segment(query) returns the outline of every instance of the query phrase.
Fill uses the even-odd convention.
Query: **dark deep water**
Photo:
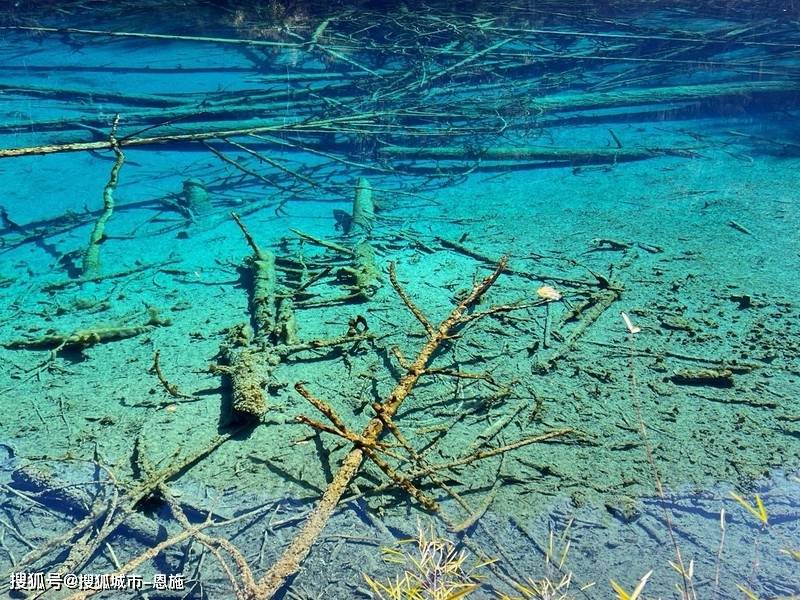
[[[3,595],[54,598],[100,589],[109,598],[256,598],[276,593],[280,598],[614,598],[630,594],[649,572],[640,598],[794,598],[800,596],[800,344],[799,7],[789,2],[572,2],[361,4],[64,1],[7,3],[0,11],[0,363],[0,563]],[[281,585],[285,553],[324,494],[333,512],[311,536],[300,573]],[[354,463],[353,447],[363,453],[352,478],[340,466]]]

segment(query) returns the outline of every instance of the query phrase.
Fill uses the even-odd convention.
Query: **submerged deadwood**
[[[283,586],[287,579],[295,574],[332,515],[346,490],[357,473],[365,457],[364,445],[358,445],[350,451],[316,507],[312,511],[300,531],[277,561],[257,584],[247,591],[245,598],[249,600],[265,600],[272,597]],[[468,296],[461,301],[438,327],[433,328],[427,341],[395,387],[380,406],[380,416],[372,419],[360,435],[365,445],[374,445],[383,432],[387,421],[394,416],[404,401],[411,393],[420,377],[426,373],[428,365],[434,354],[445,341],[451,338],[458,329],[469,320],[467,313],[481,298],[494,283],[506,267],[507,260],[504,256],[491,275],[476,285]]]
[[[370,241],[372,231],[375,218],[375,207],[372,187],[368,180],[362,177],[358,179],[355,190],[349,235],[357,237],[353,249],[353,258],[351,266],[345,270],[352,276],[355,299],[366,300],[374,295],[380,275],[375,258],[375,253]]]
[[[373,191],[371,185],[367,179],[362,177],[358,179],[355,191],[352,214],[351,231],[356,234],[367,235],[372,231],[373,224],[375,217],[375,206],[373,198]]]
[[[119,114],[114,119],[109,137],[109,143],[115,155],[116,159],[103,193],[103,211],[96,222],[91,234],[88,246],[84,254],[82,270],[83,277],[95,277],[99,275],[100,269],[100,246],[105,238],[105,226],[112,216],[114,209],[114,191],[116,190],[120,171],[125,159],[116,137],[116,133],[119,121]]]
[[[171,325],[170,319],[161,317],[158,310],[154,307],[149,307],[147,311],[147,319],[143,324],[134,326],[118,324],[110,325],[100,325],[76,330],[69,333],[52,333],[36,338],[13,340],[2,344],[6,349],[52,349],[58,351],[67,348],[80,348],[87,347],[97,344],[122,340],[150,332],[157,327]]]
[[[232,415],[235,422],[258,423],[268,408],[264,390],[274,364],[266,360],[277,318],[276,311],[276,286],[275,257],[273,253],[261,249],[247,228],[236,213],[230,214],[241,230],[253,253],[247,262],[252,278],[250,309],[255,333],[252,341],[247,336],[224,348],[222,353],[229,366],[224,370],[230,378],[232,391]]]

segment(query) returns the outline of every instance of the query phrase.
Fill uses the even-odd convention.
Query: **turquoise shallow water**
[[[468,556],[457,575],[474,598],[540,597],[517,586],[563,581],[563,597],[616,598],[611,579],[630,592],[649,571],[643,598],[786,598],[799,596],[800,488],[798,162],[798,14],[792,5],[699,3],[436,5],[318,7],[305,3],[20,3],[0,12],[0,207],[0,358],[1,593],[33,593],[41,573],[44,597],[61,598],[114,576],[142,576],[147,589],[105,589],[104,597],[230,598],[269,597],[275,570],[291,573],[275,598],[375,598],[363,576],[393,581],[413,566],[381,559],[382,548],[415,554],[407,539],[433,531]],[[284,569],[286,553],[324,494],[331,509],[307,544],[302,564]],[[58,589],[49,573],[98,576]],[[417,583],[426,599],[443,579],[429,573]],[[488,557],[497,562],[468,571]]]

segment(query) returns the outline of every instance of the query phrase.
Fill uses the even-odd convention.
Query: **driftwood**
[[[126,277],[139,273],[153,269],[158,270],[165,266],[177,263],[178,259],[171,259],[155,263],[141,264],[124,270],[87,277],[82,277],[75,279],[69,279],[48,283],[42,286],[43,291],[51,292],[75,286],[79,286],[88,283],[97,282]]]
[[[346,233],[351,233],[355,235],[364,235],[368,236],[371,232],[374,224],[375,216],[375,206],[372,187],[368,180],[362,177],[358,179],[355,191],[352,213],[352,219],[350,225]]]
[[[60,28],[36,26],[29,26],[14,25],[0,27],[0,30],[15,31],[26,31],[42,33],[51,33],[76,35],[113,37],[157,40],[199,42],[226,45],[262,46],[271,47],[294,48],[302,47],[302,44],[287,42],[278,42],[266,40],[248,40],[229,38],[144,33],[136,32],[124,32],[109,30],[97,30],[74,28]]]
[[[253,327],[237,329],[220,351],[225,364],[212,366],[212,370],[229,376],[232,390],[232,416],[235,423],[255,425],[259,423],[268,407],[265,390],[276,366],[293,355],[305,351],[344,346],[355,346],[362,342],[374,339],[374,334],[351,325],[345,335],[327,339],[318,339],[304,342],[299,339],[292,291],[279,290],[276,272],[276,259],[273,253],[260,247],[246,226],[235,212],[231,214],[253,252],[246,262],[251,278],[250,313]]]
[[[530,272],[507,267],[503,273],[526,279],[540,281],[550,281],[560,283],[574,287],[590,287],[595,286],[597,282],[562,277],[557,275]],[[486,255],[458,241],[444,238],[437,236],[435,239],[445,248],[475,259],[482,263],[485,267],[497,263],[497,259]]]
[[[663,104],[691,103],[732,98],[751,98],[770,94],[793,93],[799,88],[795,82],[784,80],[758,82],[747,81],[730,83],[619,89],[612,92],[580,92],[537,97],[531,109],[539,113],[568,113],[573,111],[609,108],[623,106],[652,105],[663,111]],[[335,97],[342,102],[355,102],[359,98],[352,96],[340,96],[341,92],[351,91],[352,85],[343,84],[319,88],[295,89],[290,92],[282,91],[263,92],[256,90],[243,90],[247,100],[235,96],[225,102],[205,101],[202,107],[186,106],[165,110],[141,111],[126,113],[125,120],[127,125],[152,125],[165,124],[187,118],[202,119],[203,124],[184,124],[187,129],[226,127],[224,119],[236,119],[245,127],[264,125],[262,121],[247,121],[255,116],[269,116],[282,108],[290,100],[295,111],[307,111],[311,115],[319,105],[318,99],[300,100],[305,94],[321,95],[327,98]],[[32,123],[25,121],[0,125],[0,131],[23,131],[33,128],[39,131],[75,130],[76,125],[93,131],[107,126],[107,121],[96,118],[84,118],[77,123],[63,119],[40,120]],[[491,109],[503,116],[513,116],[515,109],[498,106]],[[557,123],[556,117],[540,117],[541,124]],[[484,87],[475,89],[476,95],[485,92]],[[462,112],[467,116],[467,109],[462,107]],[[588,120],[591,115],[580,115]]]
[[[212,124],[204,126],[199,131],[192,133],[177,133],[145,137],[124,137],[117,140],[118,147],[157,145],[171,143],[179,143],[217,139],[263,133],[286,131],[311,131],[328,129],[336,125],[367,118],[368,114],[356,117],[343,117],[330,119],[312,120],[298,118],[288,124],[285,120],[260,120],[250,127],[242,127],[240,121],[233,125],[227,122],[224,126]],[[0,149],[0,158],[70,152],[110,149],[115,146],[109,141],[91,141],[50,144],[28,147],[5,149]]]
[[[230,376],[232,391],[232,409],[235,421],[250,420],[260,420],[267,409],[267,404],[264,389],[271,373],[265,361],[259,355],[258,351],[249,347],[243,348],[228,349],[223,352],[230,366],[225,372]]]
[[[687,369],[679,370],[669,377],[669,380],[678,385],[704,386],[723,388],[730,388],[734,386],[733,375],[733,371],[729,369],[707,369]]]
[[[185,100],[176,97],[114,93],[88,89],[49,88],[27,85],[20,85],[0,84],[0,93],[7,95],[18,95],[59,99],[100,101],[118,104],[160,107],[178,106],[184,104]]]
[[[284,346],[290,346],[299,343],[298,332],[298,327],[295,315],[293,298],[287,296],[281,299],[278,308],[277,319],[273,330],[273,334],[277,342]]]
[[[151,370],[156,376],[159,382],[167,393],[174,398],[191,399],[196,399],[193,395],[183,393],[175,384],[170,383],[166,376],[164,374],[160,362],[160,350],[155,350],[153,358],[153,363]]]
[[[118,131],[116,147],[99,129],[108,126],[94,107],[74,120],[52,120],[52,128],[68,132],[61,138],[35,147],[0,150],[0,157],[111,148],[119,156],[121,148],[219,139],[250,156],[225,156],[214,147],[205,148],[246,175],[229,179],[231,192],[237,191],[235,181],[270,183],[262,167],[278,169],[321,189],[332,189],[349,174],[334,170],[329,163],[298,173],[232,139],[241,136],[338,161],[334,166],[399,172],[391,161],[505,161],[492,168],[509,168],[508,162],[617,162],[664,156],[695,157],[695,148],[626,146],[612,131],[615,147],[603,147],[604,139],[575,148],[513,146],[513,142],[532,138],[528,129],[601,118],[630,122],[659,110],[658,119],[689,114],[697,104],[789,98],[800,86],[783,63],[793,44],[763,62],[755,52],[730,52],[763,44],[781,47],[781,39],[766,41],[762,33],[723,27],[709,37],[676,31],[662,37],[640,29],[614,33],[581,32],[574,26],[549,30],[526,29],[522,9],[510,21],[501,10],[487,19],[444,12],[432,5],[423,11],[399,11],[391,15],[393,29],[363,27],[376,21],[377,13],[348,13],[324,20],[306,37],[302,27],[261,30],[267,39],[256,40],[39,27],[8,29],[53,34],[57,36],[155,40],[291,50],[297,69],[319,68],[319,57],[349,64],[347,74],[313,72],[263,76],[264,91],[209,92],[199,104],[200,95],[163,97],[165,111],[137,111],[126,115],[126,136]],[[470,375],[427,366],[439,346],[461,332],[460,327],[485,313],[467,311],[494,282],[499,272],[589,288],[593,295],[576,310],[567,313],[572,323],[548,321],[555,329],[533,369],[545,371],[571,352],[580,335],[614,303],[621,292],[608,282],[569,280],[509,269],[504,262],[440,325],[432,324],[400,288],[393,268],[389,270],[392,285],[428,335],[415,361],[399,358],[403,375],[393,392],[375,410],[377,415],[361,434],[347,429],[337,416],[300,386],[295,388],[333,423],[305,422],[348,441],[354,447],[302,531],[263,580],[257,582],[229,541],[212,539],[172,511],[185,530],[169,542],[153,547],[127,565],[140,565],[174,543],[194,539],[216,552],[228,551],[243,577],[232,589],[252,598],[266,598],[296,571],[366,457],[425,508],[435,508],[435,501],[411,482],[436,473],[564,433],[557,431],[488,449],[480,446],[499,436],[524,403],[481,434],[467,456],[427,466],[414,451],[404,474],[381,462],[381,453],[399,450],[397,443],[383,444],[379,436],[388,431],[408,450],[391,419],[422,375]],[[230,358],[234,401],[242,410],[259,416],[265,407],[264,388],[273,366],[297,353],[354,345],[374,339],[371,333],[352,324],[346,335],[304,342],[298,335],[294,307],[305,303],[298,294],[314,277],[294,288],[280,286],[272,252],[261,251],[240,223],[253,252],[244,262],[252,283],[249,306],[253,335],[239,338]],[[347,302],[368,291],[379,271],[370,242],[374,212],[368,187],[359,181],[352,210],[353,234],[341,244],[306,238],[339,253],[337,264],[353,290]],[[137,334],[137,327],[93,330],[27,341],[44,347],[88,344]],[[682,86],[659,84],[675,80],[689,65],[727,66],[725,73],[745,75],[740,82]],[[82,557],[106,537],[116,511],[110,508],[90,525],[101,525],[97,539],[77,549],[65,566],[80,566]],[[484,267],[493,268],[498,262],[462,243],[440,240],[442,246],[478,259]],[[0,126],[0,130],[46,131],[48,124],[14,117],[15,123]],[[468,528],[491,504],[499,477],[485,502],[459,525]],[[567,48],[556,40],[598,39],[605,43]],[[345,82],[331,86],[298,86],[298,82],[339,78]],[[269,120],[290,105],[295,119]],[[706,378],[710,371],[695,369],[689,375],[694,382]],[[170,395],[181,394],[161,374],[159,378]],[[264,67],[273,62],[253,52],[254,63]],[[720,52],[720,63],[709,60],[709,46]],[[288,277],[309,277],[304,265]],[[91,245],[97,250],[104,236],[101,228]],[[50,93],[30,88],[14,90],[20,94]],[[245,164],[253,156],[263,163],[253,169]],[[631,69],[604,69],[608,65],[631,64]],[[642,112],[603,109],[638,106]],[[403,67],[384,70],[387,58]],[[603,65],[595,74],[580,65]],[[387,159],[380,167],[369,163],[375,157]],[[525,132],[518,137],[499,135],[513,130]],[[355,150],[363,154],[359,162],[349,159]],[[134,95],[116,98],[133,105]],[[13,228],[14,243],[25,232]],[[587,90],[552,94],[552,89]],[[325,264],[321,272],[325,277],[334,269]],[[77,98],[81,90],[60,90]],[[257,137],[261,134],[278,133],[280,138]],[[133,497],[122,497],[126,511]],[[728,52],[737,59],[721,61]],[[659,250],[637,244],[650,253]]]
[[[276,286],[275,256],[272,252],[256,250],[248,262],[252,276],[251,309],[255,326],[255,339],[256,343],[266,342],[274,335],[277,323]]]
[[[380,272],[376,262],[375,253],[370,241],[375,219],[375,205],[371,186],[368,180],[362,177],[356,183],[351,215],[347,215],[344,211],[334,211],[334,215],[342,213],[341,223],[347,238],[353,245],[346,245],[317,237],[295,229],[290,229],[294,234],[306,241],[333,251],[350,259],[350,264],[339,269],[339,274],[351,283],[345,296],[329,300],[325,300],[311,305],[328,305],[342,302],[363,301],[373,296],[379,284]]]
[[[376,288],[376,282],[379,278],[379,273],[375,259],[375,253],[368,241],[362,241],[354,247],[354,259],[351,267],[347,268],[346,272],[352,276],[353,282],[353,293],[352,298],[362,300],[367,299],[374,295]]]
[[[741,96],[752,96],[761,94],[794,93],[800,89],[800,85],[797,81],[785,80],[755,81],[656,87],[657,88],[638,88],[619,89],[609,92],[563,94],[537,98],[531,101],[531,107],[544,112],[580,110],[651,104],[659,104],[679,102],[695,102]]]
[[[323,239],[301,231],[293,228],[289,228],[293,233],[302,239],[316,245],[330,249],[334,251],[350,257],[354,256],[354,252],[352,249],[338,243]]]
[[[556,362],[567,354],[583,334],[620,296],[621,288],[613,287],[608,289],[600,290],[592,295],[590,301],[584,308],[580,314],[580,320],[570,333],[564,337],[560,344],[554,348],[548,348],[537,356],[532,369],[533,373],[543,374],[550,370]]]

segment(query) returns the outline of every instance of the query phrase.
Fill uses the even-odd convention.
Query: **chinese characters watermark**
[[[176,574],[155,574],[149,580],[140,575],[129,574],[125,575],[117,574],[85,574],[42,572],[21,572],[11,572],[10,579],[10,589],[22,591],[39,591],[69,589],[86,591],[119,590],[134,591],[148,589],[160,591],[179,591],[185,589],[185,583],[182,575]]]

